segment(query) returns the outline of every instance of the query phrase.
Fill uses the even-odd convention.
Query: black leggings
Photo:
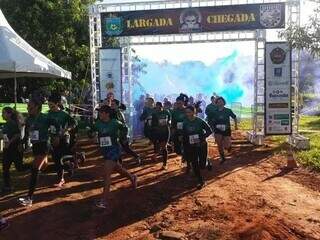
[[[207,142],[204,142],[197,146],[186,145],[185,154],[186,160],[190,163],[191,163],[194,173],[200,184],[202,184],[204,181],[200,170],[205,169],[207,162],[207,152],[208,154],[207,146]]]
[[[64,171],[66,171],[70,170],[69,166],[64,165],[61,161],[62,157],[66,155],[73,155],[71,150],[71,146],[64,141],[61,140],[61,141],[58,147],[53,147],[52,152],[52,158],[54,162],[55,166],[55,169],[57,173],[58,181],[62,180],[64,176]]]
[[[11,186],[10,170],[12,163],[14,163],[16,170],[20,172],[25,170],[25,168],[23,164],[23,152],[19,151],[18,147],[16,144],[15,146],[9,147],[10,148],[4,150],[3,153],[3,160],[2,164],[3,170],[3,177],[4,187],[6,188],[10,188]]]
[[[173,137],[174,149],[176,154],[178,155],[182,155],[183,153],[183,140],[179,140],[179,137],[183,135],[181,135],[175,134]]]
[[[129,145],[129,142],[127,141],[122,140],[124,141],[120,141],[120,143],[122,147],[122,148],[126,153],[135,158],[138,158],[139,157],[137,153],[133,151]]]

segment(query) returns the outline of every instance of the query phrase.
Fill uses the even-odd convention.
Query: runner
[[[9,224],[7,220],[0,216],[0,231],[4,230],[9,227]]]
[[[150,98],[146,98],[146,103],[142,114],[140,118],[141,121],[144,121],[144,136],[148,138],[152,143],[154,143],[152,131],[152,114],[154,113],[155,109],[154,110],[155,106],[154,99],[149,97]]]
[[[4,107],[2,113],[3,118],[6,122],[3,127],[3,140],[4,144],[3,157],[2,165],[3,163],[3,181],[4,185],[2,189],[2,193],[6,194],[12,191],[11,185],[10,174],[10,168],[13,162],[17,171],[24,171],[23,160],[23,152],[21,140],[21,134],[22,120],[18,112],[10,107]]]
[[[183,154],[183,121],[185,120],[186,116],[185,112],[184,99],[181,95],[176,100],[176,104],[175,102],[176,107],[173,111],[172,114],[172,136],[174,145],[174,149],[176,154],[182,156]],[[189,163],[188,166],[189,168]]]
[[[34,192],[37,184],[37,180],[38,176],[40,170],[44,169],[47,164],[48,160],[48,148],[49,132],[48,130],[50,126],[54,126],[57,132],[61,131],[59,125],[54,119],[49,118],[47,114],[41,113],[42,107],[42,101],[38,98],[33,97],[28,104],[28,113],[29,115],[26,121],[25,136],[25,141],[32,144],[32,148],[33,154],[34,159],[32,164],[28,195],[23,198],[19,198],[19,202],[24,206],[31,207],[32,205]],[[56,148],[59,144],[59,139],[58,135],[52,135],[51,138],[53,144]]]
[[[170,113],[166,110],[163,109],[163,106],[161,102],[157,102],[155,111],[152,115],[152,128],[153,136],[155,147],[155,156],[153,157],[156,157],[157,153],[161,152],[163,156],[163,165],[162,169],[165,170],[167,169],[167,165],[168,151],[167,147],[169,139],[170,139],[170,125],[171,117]]]
[[[198,180],[198,189],[200,189],[204,186],[205,182],[200,171],[205,168],[207,163],[207,149],[208,145],[206,139],[208,137],[213,133],[209,125],[203,120],[197,117],[196,116],[196,109],[192,106],[187,106],[186,109],[186,114],[187,118],[184,120],[183,125],[184,147],[185,155],[186,159],[191,163],[194,173]]]
[[[216,112],[218,108],[216,104],[216,98],[217,97],[213,96],[211,98],[211,104],[209,104],[206,108],[205,113],[207,117],[207,121],[209,125],[213,130],[214,128],[214,119]]]
[[[124,151],[131,156],[136,160],[137,164],[141,164],[141,159],[138,154],[134,152],[131,148],[129,144],[128,131],[124,131],[122,135],[120,137],[120,143]],[[116,99],[113,99],[111,103],[111,107],[115,112],[115,119],[119,121],[125,125],[126,127],[127,130],[128,128],[128,127],[126,123],[125,117],[123,113],[120,108],[120,101]],[[122,108],[126,108],[125,107],[122,103]],[[122,160],[119,161],[122,163]]]
[[[215,135],[215,139],[217,143],[220,156],[220,164],[222,164],[226,161],[224,151],[225,149],[229,151],[231,150],[231,132],[230,117],[235,120],[234,121],[235,125],[235,130],[237,130],[238,129],[236,116],[231,109],[227,108],[225,108],[226,102],[224,98],[219,96],[216,100],[217,105],[217,109],[214,115],[213,127]]]
[[[76,127],[76,121],[67,113],[60,108],[61,100],[61,96],[58,94],[53,94],[49,97],[48,102],[49,108],[48,117],[55,120],[59,125],[60,132],[57,132],[54,126],[50,126],[50,133],[55,135],[59,135],[60,140],[59,141],[59,145],[57,146],[52,145],[52,158],[54,161],[58,179],[58,184],[54,185],[61,188],[65,183],[64,172],[65,170],[69,171],[70,175],[73,175],[74,165],[73,161],[68,163],[69,164],[64,164],[62,158],[67,155],[72,156],[73,154],[71,150],[73,146],[70,144],[75,142],[71,140],[71,133]]]
[[[107,208],[107,201],[109,200],[111,180],[111,176],[113,171],[115,171],[129,179],[132,183],[133,187],[136,188],[137,186],[137,177],[131,174],[119,164],[120,154],[121,156],[119,141],[119,137],[122,135],[118,133],[127,131],[126,126],[122,123],[115,119],[111,119],[114,112],[109,106],[102,106],[99,110],[99,118],[96,122],[92,128],[92,131],[97,132],[100,149],[105,161],[104,164],[104,186],[102,195],[100,200],[95,204],[99,208]]]

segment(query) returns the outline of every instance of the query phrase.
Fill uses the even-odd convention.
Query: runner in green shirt
[[[109,200],[111,180],[111,176],[114,170],[115,171],[127,178],[131,181],[134,188],[138,187],[137,186],[137,177],[131,174],[125,169],[122,166],[119,162],[120,157],[121,153],[120,148],[119,139],[122,133],[121,132],[127,131],[125,125],[119,121],[112,118],[114,111],[109,106],[103,105],[99,110],[99,118],[96,122],[92,128],[92,131],[97,133],[98,141],[100,148],[101,153],[104,159],[104,180],[105,184],[103,190],[101,198],[96,204],[97,207],[102,208],[107,208],[107,201]]]
[[[120,138],[120,143],[122,147],[123,150],[128,154],[132,156],[136,160],[137,164],[141,164],[141,159],[138,154],[134,152],[131,148],[129,144],[128,129],[125,118],[123,113],[120,109],[120,101],[116,99],[113,99],[111,103],[111,107],[115,112],[115,119],[116,119],[121,122],[126,126],[127,131],[125,131],[123,135]],[[122,158],[120,162],[122,163]]]
[[[60,129],[60,126],[55,120],[51,118],[46,114],[41,113],[42,107],[42,100],[38,97],[33,97],[28,104],[28,113],[29,115],[26,121],[25,134],[25,139],[29,141],[27,142],[32,144],[32,148],[34,160],[33,160],[31,172],[31,177],[29,187],[29,191],[27,197],[19,198],[19,202],[24,206],[32,206],[32,198],[36,187],[38,175],[40,170],[44,168],[48,162],[48,152],[49,130],[50,126],[54,126],[59,133]],[[54,147],[59,145],[59,138],[57,134],[53,134],[51,137],[51,141]]]
[[[202,188],[205,183],[201,174],[201,170],[206,168],[207,162],[207,151],[208,145],[206,139],[208,137],[213,133],[210,127],[205,121],[200,118],[196,117],[196,109],[192,106],[188,106],[186,109],[186,118],[183,123],[183,132],[184,146],[185,156],[187,160],[191,163],[193,170],[197,178],[199,183],[198,188]]]
[[[69,114],[64,111],[60,109],[61,101],[61,95],[53,93],[49,98],[48,101],[49,108],[48,117],[55,120],[59,126],[60,132],[57,132],[54,126],[50,126],[50,130],[51,134],[55,134],[59,135],[60,140],[58,146],[52,146],[52,158],[55,164],[56,172],[57,172],[58,182],[55,186],[59,187],[61,188],[65,183],[64,172],[65,170],[69,172],[72,177],[74,169],[75,168],[72,150],[71,132],[76,128],[76,122]],[[64,162],[63,156],[71,156],[72,160],[68,163]]]
[[[218,108],[216,104],[216,98],[217,97],[213,96],[211,98],[211,104],[209,104],[206,108],[205,113],[207,117],[207,121],[209,125],[213,130],[214,126],[214,119],[217,108]]]
[[[152,98],[147,98],[146,101],[146,106],[144,107],[142,115],[140,116],[140,120],[143,121],[144,121],[144,133],[145,137],[149,139],[152,143],[154,142],[152,136],[153,138],[152,129],[152,115],[155,111],[155,106],[154,99]]]
[[[166,110],[163,109],[163,106],[161,102],[157,102],[156,105],[156,109],[154,113],[152,115],[152,128],[153,136],[155,147],[155,155],[159,152],[161,152],[163,156],[163,165],[162,169],[165,170],[167,169],[167,165],[168,151],[167,147],[169,139],[170,139],[170,125],[171,117],[170,113]]]
[[[184,98],[180,96],[176,99],[175,107],[176,106],[172,113],[172,123],[171,127],[172,131],[171,131],[173,138],[174,147],[176,154],[181,155],[183,155],[183,123],[186,117],[184,102]]]
[[[6,194],[11,192],[10,168],[13,162],[17,171],[24,171],[23,160],[23,153],[21,141],[21,128],[22,122],[20,116],[19,118],[19,113],[10,107],[5,107],[2,111],[2,115],[4,120],[6,121],[2,129],[4,147],[3,152],[3,159],[2,163],[3,167],[3,181],[4,185],[2,188],[2,193]]]
[[[226,103],[225,99],[222,97],[218,97],[216,100],[217,105],[217,109],[214,116],[213,127],[213,128],[215,135],[215,139],[217,143],[220,156],[221,160],[220,162],[221,164],[226,161],[224,151],[226,149],[230,151],[231,149],[231,128],[230,119],[231,117],[234,121],[236,130],[238,129],[236,116],[231,109],[225,107]]]

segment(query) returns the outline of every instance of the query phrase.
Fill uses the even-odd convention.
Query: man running
[[[215,135],[215,139],[217,143],[220,156],[220,162],[222,165],[225,161],[225,155],[224,151],[225,149],[229,151],[231,150],[231,128],[230,119],[231,117],[234,121],[235,125],[235,130],[237,130],[238,129],[237,120],[236,116],[231,109],[225,107],[226,103],[225,99],[222,97],[218,97],[216,100],[217,108],[214,114],[213,123],[213,127]]]
[[[169,138],[170,140],[170,125],[171,117],[170,113],[166,110],[165,111],[161,102],[157,102],[155,111],[152,115],[152,128],[153,136],[155,147],[155,155],[160,152],[162,154],[163,158],[163,165],[162,169],[165,170],[167,169],[168,149],[167,149]]]
[[[59,135],[60,140],[58,146],[52,146],[52,158],[54,161],[58,179],[56,186],[61,188],[65,184],[64,171],[67,170],[71,173],[69,174],[72,175],[74,168],[74,163],[70,162],[67,166],[62,161],[63,156],[68,155],[73,155],[71,148],[72,148],[71,143],[71,133],[76,127],[76,122],[68,113],[64,111],[60,108],[61,100],[61,95],[54,93],[49,97],[48,102],[49,108],[48,117],[55,120],[59,125],[60,132],[57,132],[54,126],[50,126],[50,132],[55,135]]]

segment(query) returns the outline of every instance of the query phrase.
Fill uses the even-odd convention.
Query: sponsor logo
[[[275,64],[280,64],[284,62],[286,58],[286,54],[285,50],[279,47],[276,48],[275,48],[271,51],[270,55],[271,61]]]
[[[279,90],[273,90],[275,91],[271,91],[273,92],[269,94],[269,97],[272,98],[288,98],[289,96],[289,94],[284,92],[285,91]]]
[[[201,22],[202,20],[202,16],[200,12],[196,9],[187,9],[183,11],[180,16],[180,32],[185,33],[201,32],[202,30],[202,26]]]
[[[283,18],[280,4],[267,4],[269,5],[264,5],[260,6],[260,24],[265,27],[268,28],[273,28],[280,27],[281,23],[283,22]]]
[[[106,31],[107,35],[112,36],[119,36],[123,31],[123,21],[121,17],[109,17],[111,18],[106,18]]]

